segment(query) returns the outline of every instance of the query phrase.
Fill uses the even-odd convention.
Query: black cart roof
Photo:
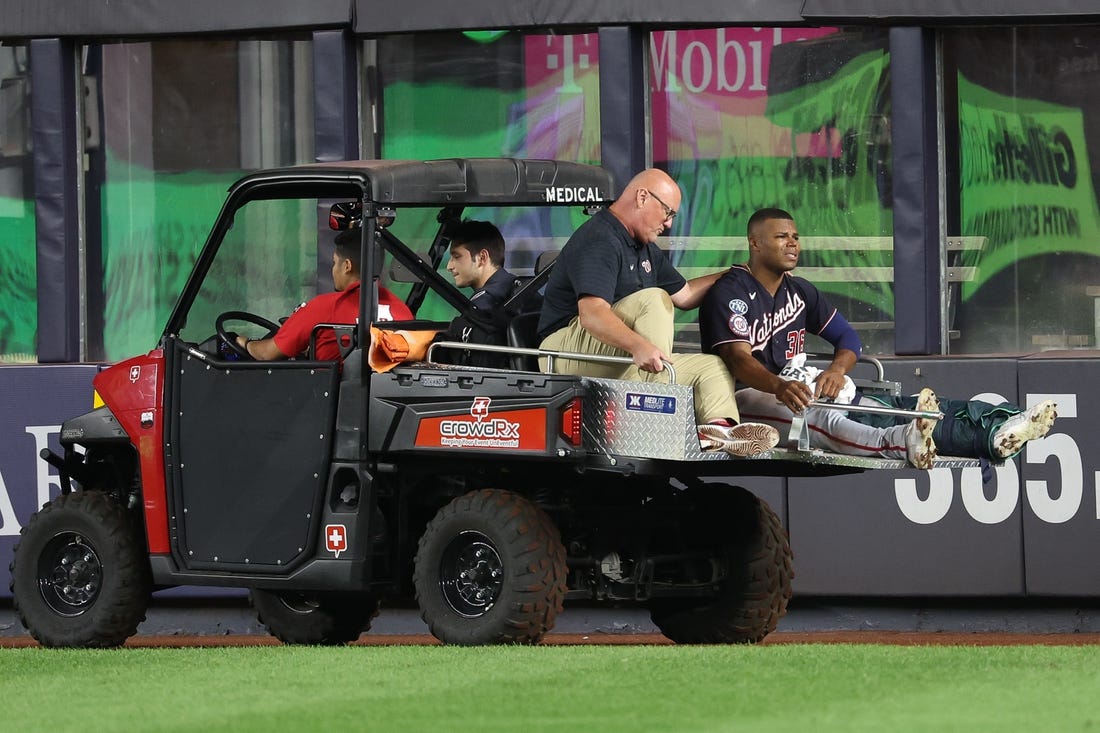
[[[610,173],[599,166],[562,161],[509,158],[452,158],[426,161],[400,160],[366,160],[329,162],[260,171],[240,179],[230,190],[234,192],[262,183],[278,187],[281,182],[290,185],[357,183],[368,201],[395,206],[468,205],[582,205],[608,203],[615,198],[614,184]]]

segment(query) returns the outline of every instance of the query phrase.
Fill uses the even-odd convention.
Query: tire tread
[[[45,504],[36,512],[22,529],[9,566],[14,610],[23,625],[41,645],[51,647],[109,648],[121,645],[136,632],[145,615],[151,591],[151,579],[148,558],[139,524],[130,513],[113,498],[104,492],[88,490],[64,494]],[[24,553],[44,550],[49,538],[61,531],[72,531],[96,536],[95,550],[103,557],[105,579],[109,573],[117,578],[117,583],[105,584],[92,606],[79,616],[64,617],[51,610],[37,591],[37,557]]]
[[[458,497],[439,511],[420,538],[414,579],[417,600],[431,632],[444,643],[469,644],[535,644],[550,630],[563,607],[566,589],[566,558],[559,531],[547,514],[533,503],[513,492],[494,489],[480,489]],[[469,519],[478,520],[500,532],[503,546],[497,549],[515,562],[516,570],[504,593],[509,599],[503,613],[493,613],[494,609],[479,619],[461,618],[438,601],[438,582],[430,561],[423,559],[433,555],[437,543],[443,543],[449,527]]]

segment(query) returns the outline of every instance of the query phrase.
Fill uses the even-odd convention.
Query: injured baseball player
[[[703,351],[720,356],[740,388],[735,394],[742,419],[769,424],[782,431],[789,427],[794,414],[803,414],[809,430],[810,447],[846,454],[906,460],[916,468],[930,469],[937,454],[986,459],[997,464],[1016,455],[1028,441],[1045,436],[1057,416],[1056,405],[1048,399],[1025,410],[1015,404],[940,399],[927,387],[916,396],[875,398],[857,394],[847,374],[858,361],[862,346],[854,329],[809,280],[792,275],[800,256],[799,234],[792,216],[781,209],[763,209],[754,213],[748,223],[749,262],[731,267],[708,291],[698,313]],[[944,413],[942,421],[809,407],[811,400],[836,401],[845,399],[861,404]],[[823,370],[804,367],[806,332],[821,336],[835,348],[832,360]]]

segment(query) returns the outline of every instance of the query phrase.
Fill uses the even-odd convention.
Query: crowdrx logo
[[[470,409],[472,420],[467,418],[443,420],[439,423],[441,445],[451,447],[473,447],[518,448],[520,439],[520,423],[501,418],[489,418],[491,398],[485,397],[475,397]]]
[[[489,406],[491,402],[491,398],[485,397],[475,397],[470,412],[473,417],[479,422],[485,419],[489,413]]]

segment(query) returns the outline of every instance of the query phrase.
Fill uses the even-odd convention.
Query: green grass
[[[0,725],[6,731],[154,731],[245,732],[306,731],[559,732],[802,731],[936,731],[1100,731],[1100,647],[905,647],[866,645],[776,645],[755,647],[683,647],[571,646],[463,648],[426,646],[321,648],[283,647],[61,651],[36,648],[0,649]]]

